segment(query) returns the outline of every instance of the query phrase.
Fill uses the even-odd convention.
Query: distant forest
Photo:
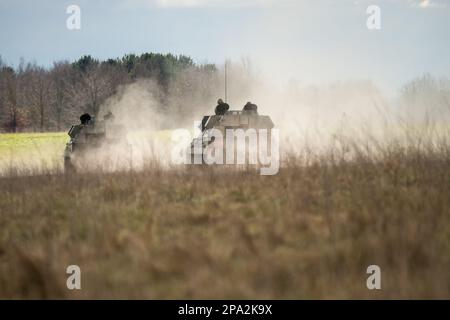
[[[129,84],[141,79],[151,79],[156,85],[158,89],[158,105],[170,113],[174,101],[183,101],[184,97],[189,97],[193,95],[214,98],[217,94],[216,89],[220,84],[221,78],[218,70],[214,64],[196,64],[190,57],[182,55],[177,56],[170,54],[145,53],[141,55],[129,54],[119,58],[102,61],[87,55],[73,62],[63,61],[54,63],[49,69],[39,66],[35,63],[26,63],[22,61],[16,69],[4,63],[0,58],[0,131],[5,132],[66,130],[73,122],[78,120],[80,114],[86,112],[96,114],[104,101],[115,94],[120,86]],[[193,107],[186,104],[186,108]]]
[[[207,63],[201,64],[195,63],[189,56],[155,53],[145,53],[140,55],[130,54],[115,59],[99,60],[87,55],[73,62],[65,61],[56,62],[50,67],[45,68],[34,63],[22,62],[14,68],[3,62],[0,55],[0,132],[58,131],[65,130],[78,121],[79,116],[86,112],[95,115],[108,99],[121,96],[128,85],[138,83],[144,99],[152,99],[152,106],[157,108],[158,115],[167,115],[164,128],[181,124],[191,124],[195,117],[206,112],[213,112],[217,99],[221,97],[224,91],[224,71],[222,67]],[[228,63],[228,98],[234,102],[244,103],[250,100],[267,107],[271,104],[275,106],[282,106],[285,113],[300,116],[298,112],[302,107],[309,107],[320,113],[322,119],[335,119],[336,115],[345,112],[353,112],[351,107],[356,105],[356,110],[361,113],[370,105],[383,106],[421,120],[425,118],[446,121],[450,118],[450,80],[446,78],[437,78],[429,74],[422,75],[405,84],[400,90],[398,100],[387,103],[378,88],[369,81],[346,81],[320,87],[299,85],[294,81],[280,92],[270,87],[265,87],[261,76],[254,70],[250,61],[244,59],[238,63]],[[121,105],[128,110],[132,110],[135,105]],[[231,108],[241,108],[237,104]],[[260,94],[255,98],[255,92]]]

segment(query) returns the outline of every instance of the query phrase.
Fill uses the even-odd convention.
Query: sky
[[[158,52],[190,55],[198,63],[207,62],[221,64],[227,59],[236,61],[249,58],[254,67],[265,77],[282,84],[294,81],[307,85],[318,85],[357,79],[371,80],[382,88],[398,88],[408,81],[425,73],[430,73],[439,77],[450,77],[450,0],[223,0],[39,0],[0,0],[0,54],[4,62],[17,66],[21,58],[46,66],[51,66],[54,61],[63,60],[73,61],[86,53],[101,59],[120,57],[128,53]],[[81,11],[81,30],[69,30],[65,24],[70,15],[65,11],[69,5],[78,5]],[[370,15],[366,11],[371,4],[380,7],[380,30],[368,30],[366,23]]]

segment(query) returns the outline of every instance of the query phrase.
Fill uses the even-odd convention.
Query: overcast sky
[[[382,87],[388,86],[397,88],[405,82],[426,72],[439,76],[450,76],[450,0],[309,0],[123,0],[73,0],[69,1],[55,0],[0,0],[0,54],[7,63],[17,65],[21,58],[48,66],[54,61],[64,59],[73,60],[84,54],[90,54],[98,58],[117,57],[127,53],[160,52],[190,55],[197,62],[222,63],[226,58],[238,60],[242,57],[249,57],[260,71],[277,81],[284,82],[295,79],[304,84],[319,84],[350,79],[370,79]],[[67,15],[66,10],[73,3],[81,8],[81,30],[69,30],[66,26]],[[381,30],[370,30],[366,27],[367,7],[373,4],[381,8]]]

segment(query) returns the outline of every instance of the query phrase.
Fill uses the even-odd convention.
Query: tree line
[[[0,56],[0,131],[5,132],[66,130],[84,111],[95,115],[106,99],[114,95],[120,86],[129,84],[142,79],[151,79],[158,87],[158,104],[169,113],[174,106],[170,101],[182,101],[184,97],[190,96],[193,92],[204,97],[213,96],[215,91],[221,80],[219,71],[214,64],[196,64],[189,56],[154,53],[145,53],[140,55],[128,54],[120,58],[103,60],[96,59],[89,55],[84,56],[73,62],[65,61],[55,62],[50,68],[45,68],[34,63],[26,63],[22,60],[18,67],[14,68],[4,63]]]
[[[80,115],[86,112],[95,115],[108,98],[121,93],[123,87],[143,80],[149,87],[144,89],[151,92],[158,108],[157,112],[167,115],[173,125],[178,124],[185,120],[192,120],[193,115],[213,112],[214,104],[223,92],[224,77],[223,70],[212,64],[197,64],[189,56],[154,53],[145,53],[140,55],[128,54],[120,58],[101,60],[86,55],[73,62],[65,61],[54,62],[51,67],[45,68],[34,63],[27,63],[23,61],[15,68],[4,63],[0,57],[0,132],[45,131],[57,131],[66,130],[77,121]],[[436,78],[428,73],[412,80],[400,88],[399,101],[390,107],[417,119],[432,118],[447,122],[450,112],[450,80],[446,78]],[[286,90],[277,94],[270,88],[266,88],[260,77],[256,74],[249,60],[244,60],[240,63],[228,64],[228,93],[232,92],[231,101],[240,103],[254,98],[262,93],[273,93],[278,99],[276,103],[295,104],[295,108],[306,106],[317,106],[318,91],[313,87],[288,86]],[[364,82],[358,81],[341,87],[337,97],[352,96],[348,92],[365,92]],[[257,102],[269,104],[262,95]],[[237,104],[233,108],[241,108]],[[320,95],[327,93],[322,90]]]

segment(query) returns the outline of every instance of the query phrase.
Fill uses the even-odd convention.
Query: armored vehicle
[[[252,104],[253,107],[249,109],[248,107],[243,110],[228,110],[222,113],[203,117],[200,125],[201,135],[192,141],[188,150],[188,158],[190,158],[190,163],[193,164],[204,163],[204,151],[206,147],[213,143],[218,147],[223,149],[225,160],[226,146],[225,140],[226,134],[230,133],[229,129],[234,129],[230,131],[234,133],[236,129],[241,129],[245,132],[249,129],[255,129],[255,133],[262,129],[266,129],[268,136],[268,143],[270,144],[271,138],[270,140],[271,129],[274,128],[274,124],[269,116],[265,115],[259,115],[256,106]],[[222,136],[222,140],[218,141],[213,133],[213,130],[219,130]],[[236,152],[236,149],[231,152]]]
[[[98,120],[88,114],[83,114],[80,118],[81,123],[77,125],[73,125],[68,132],[70,139],[65,148],[64,155],[64,168],[65,172],[73,172],[85,166],[88,159],[92,159],[102,151],[103,151],[109,147],[119,143],[123,137],[123,128],[117,124],[113,124],[113,115],[109,113],[104,116],[102,120]]]

